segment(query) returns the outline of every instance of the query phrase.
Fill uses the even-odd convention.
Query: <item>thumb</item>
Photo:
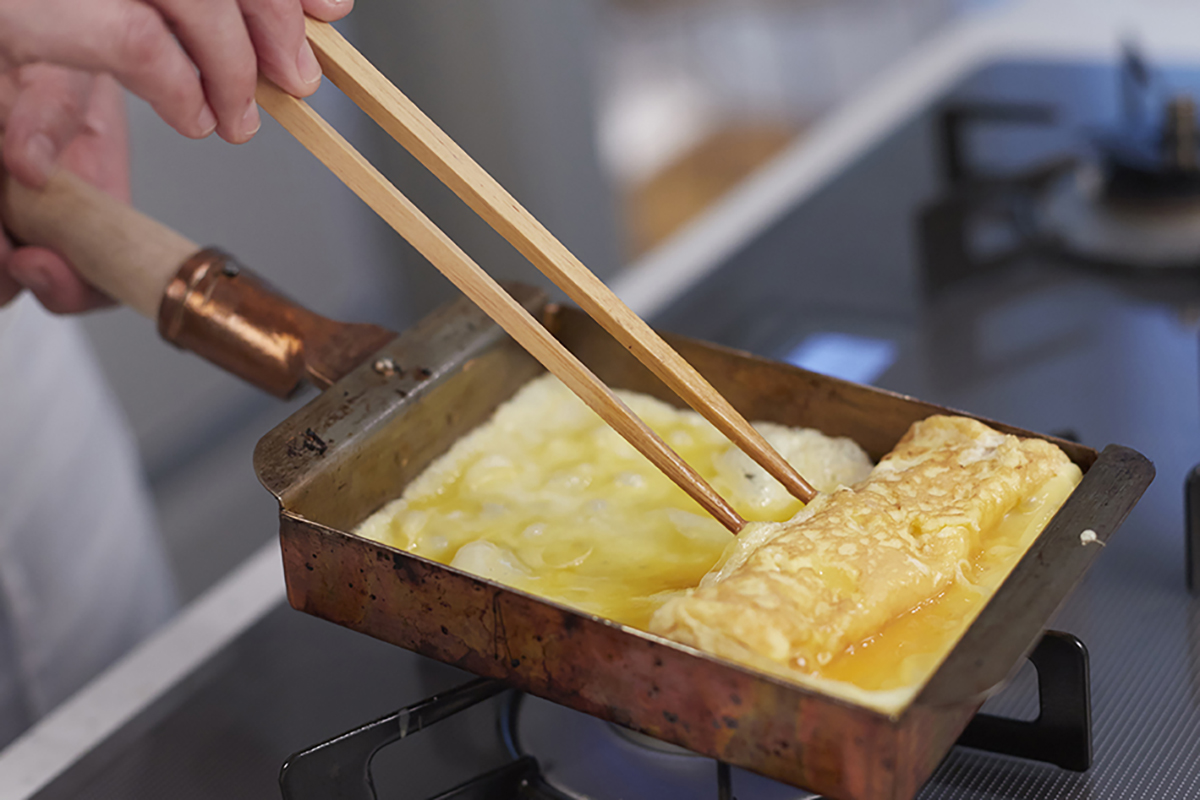
[[[85,72],[43,64],[36,64],[21,68],[18,93],[5,127],[3,150],[3,164],[22,184],[38,189],[47,181],[62,151],[75,137],[83,126],[94,78]]]

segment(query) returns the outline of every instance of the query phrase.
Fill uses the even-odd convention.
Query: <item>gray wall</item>
[[[354,12],[358,45],[384,73],[598,275],[612,275],[619,266],[621,251],[611,191],[601,171],[596,144],[595,54],[597,0],[407,0],[361,4]],[[496,278],[545,283],[541,275],[429,173],[380,131],[377,164],[475,259]],[[405,300],[411,310],[421,311],[451,295],[453,289],[431,268],[407,271]]]

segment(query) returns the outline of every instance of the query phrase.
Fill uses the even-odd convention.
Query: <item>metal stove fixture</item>
[[[1056,108],[1042,104],[954,103],[942,110],[940,124],[942,169],[950,188],[920,212],[919,230],[928,291],[936,293],[959,280],[1005,267],[1024,257],[1040,255],[1119,278],[1143,279],[1164,272],[1200,273],[1200,128],[1194,96],[1165,84],[1132,47],[1127,47],[1117,87],[1121,94],[1122,120],[1108,130],[1076,130],[1077,148],[1007,174],[975,170],[968,155],[966,141],[971,129],[986,125],[1057,125]]]
[[[1124,47],[1122,69],[1120,75],[1123,115],[1122,126],[1097,137],[1106,175],[1104,198],[1110,202],[1128,202],[1162,206],[1177,202],[1193,202],[1200,198],[1200,138],[1197,133],[1196,102],[1190,93],[1166,87],[1133,44]]]
[[[1189,473],[1185,483],[1185,567],[1187,589],[1194,595],[1200,595],[1200,464]]]

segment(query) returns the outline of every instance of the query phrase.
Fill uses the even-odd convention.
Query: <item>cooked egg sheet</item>
[[[1054,506],[1041,510],[1036,534],[1080,478],[1079,471],[1055,445],[1039,440],[1022,440],[966,418],[937,416],[917,423],[862,484],[821,496],[788,523],[757,525],[745,531],[729,549],[722,563],[702,580],[700,586],[668,600],[651,618],[651,631],[718,655],[775,671],[799,671],[814,676],[848,648],[880,632],[890,622],[941,593],[972,571],[991,534],[1011,512],[1057,478],[1066,481],[1066,492],[1056,491]]]

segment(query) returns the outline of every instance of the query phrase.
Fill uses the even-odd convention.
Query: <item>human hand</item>
[[[0,76],[0,118],[8,117],[13,99],[28,101],[32,98],[68,97],[73,99],[68,106],[38,103],[44,113],[57,113],[70,118],[76,126],[61,155],[60,165],[119,199],[128,202],[130,193],[127,126],[123,90],[110,75],[95,76],[59,67],[37,65],[21,69],[18,75]],[[29,289],[48,310],[55,313],[75,313],[113,304],[112,300],[82,280],[61,256],[46,248],[27,246],[15,247],[7,237],[0,234],[0,306],[4,306],[24,289]],[[24,87],[18,90],[17,78]]]
[[[166,122],[187,137],[203,138],[214,132],[233,144],[248,141],[260,127],[254,92],[259,71],[294,96],[308,96],[319,86],[320,69],[304,35],[304,13],[329,21],[341,18],[352,9],[352,0],[83,0],[0,0],[0,123],[4,127],[3,166],[13,177],[33,189],[43,185],[59,161],[120,198],[128,200],[127,137],[119,88],[109,75],[149,103]],[[86,310],[112,301],[79,279],[62,258],[43,248],[16,248],[0,235],[0,307],[26,286],[52,311],[63,313]]]
[[[202,139],[214,131],[233,144],[249,140],[259,127],[259,113],[253,97],[259,71],[286,91],[301,97],[313,93],[320,81],[320,68],[304,35],[304,13],[327,21],[343,17],[353,5],[350,0],[61,0],[0,0],[0,73],[8,73],[31,64],[48,63],[95,74],[109,73],[133,93],[146,100],[167,123],[185,136]],[[35,187],[42,185],[58,155],[71,139],[72,124],[63,115],[45,114],[45,105],[77,103],[77,98],[34,97],[25,101],[18,97],[8,122],[3,154],[5,166],[23,183]]]

